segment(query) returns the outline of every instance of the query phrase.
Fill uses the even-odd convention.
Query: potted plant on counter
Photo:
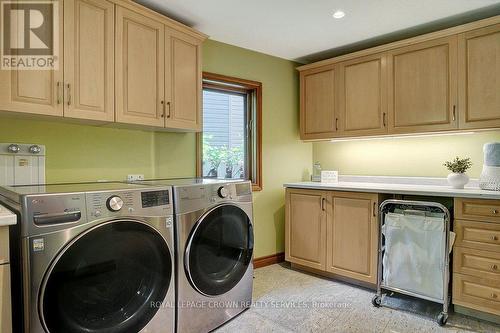
[[[454,160],[445,162],[444,165],[451,173],[447,177],[448,182],[453,188],[458,189],[463,189],[465,185],[469,182],[469,178],[466,172],[472,165],[470,158],[462,158],[456,157]]]

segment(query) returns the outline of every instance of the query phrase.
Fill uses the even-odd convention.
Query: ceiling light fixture
[[[344,12],[340,10],[336,10],[333,14],[333,18],[338,19],[340,19],[344,17],[345,16],[345,12]]]

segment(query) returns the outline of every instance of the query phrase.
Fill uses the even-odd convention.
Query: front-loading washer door
[[[207,296],[216,296],[224,294],[236,286],[244,275],[251,262],[253,250],[253,231],[252,224],[247,214],[240,208],[234,205],[226,204],[215,208],[202,216],[194,228],[187,243],[185,254],[185,267],[188,278],[193,287],[201,293]]]
[[[118,332],[137,332],[144,328],[157,312],[159,307],[152,306],[153,302],[162,302],[167,294],[173,270],[169,248],[162,236],[152,227],[137,221],[118,220],[101,224],[87,231],[68,244],[54,261],[44,279],[40,295],[40,315],[45,328],[50,332],[87,332],[91,333]]]

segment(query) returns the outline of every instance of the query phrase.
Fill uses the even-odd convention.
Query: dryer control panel
[[[182,186],[174,186],[174,194],[176,197],[176,214],[180,214],[194,211],[206,208],[208,206],[219,204],[225,202],[252,202],[251,182],[247,181],[243,181],[239,182],[234,182],[214,184]]]

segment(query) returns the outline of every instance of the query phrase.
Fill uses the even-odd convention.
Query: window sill
[[[262,187],[261,185],[253,184],[252,185],[252,192],[258,192],[262,191]]]

